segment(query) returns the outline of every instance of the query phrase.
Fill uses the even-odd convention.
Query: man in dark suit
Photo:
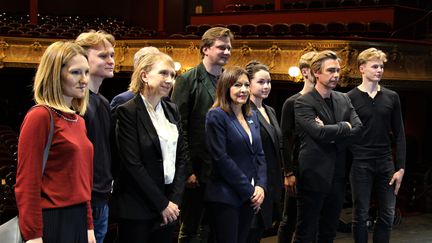
[[[294,242],[333,242],[336,235],[339,215],[343,205],[345,186],[345,157],[346,145],[361,132],[362,124],[349,99],[345,94],[333,90],[339,81],[340,65],[340,60],[334,52],[327,50],[318,53],[312,60],[311,69],[316,81],[315,89],[297,98],[295,105],[295,113],[296,123],[299,129],[299,136],[301,144],[298,158],[299,164],[297,187],[298,217]]]
[[[209,179],[211,170],[211,160],[205,144],[205,120],[207,112],[214,102],[216,83],[223,70],[223,66],[227,63],[231,55],[231,42],[233,36],[229,29],[221,27],[214,27],[205,32],[202,37],[200,51],[202,60],[199,65],[189,70],[177,78],[172,95],[172,101],[178,105],[180,111],[185,139],[188,144],[191,160],[187,169],[188,176],[182,210],[182,223],[179,236],[179,242],[190,242],[190,240],[200,237],[198,232],[204,212],[203,195],[204,197],[205,186]],[[206,237],[201,235],[202,239]]]

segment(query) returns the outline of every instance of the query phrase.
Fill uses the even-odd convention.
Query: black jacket
[[[331,91],[331,99],[333,106],[333,113],[319,93],[315,89],[296,99],[295,106],[295,111],[296,125],[299,129],[299,135],[301,143],[298,160],[299,164],[298,181],[297,186],[302,189],[306,190],[322,192],[327,192],[331,189],[332,181],[339,178],[343,179],[345,175],[346,146],[361,134],[362,124],[347,95],[336,91]],[[319,126],[315,120],[316,116],[320,118],[324,124],[324,127]],[[352,127],[351,130],[346,122],[350,123]]]
[[[133,219],[140,220],[151,219],[160,217],[160,213],[167,207],[169,200],[180,206],[180,204],[185,185],[185,165],[188,158],[187,149],[183,140],[182,131],[178,110],[176,105],[165,100],[161,100],[161,104],[167,118],[170,122],[177,125],[179,136],[177,145],[176,166],[174,181],[169,188],[165,186],[162,154],[159,139],[156,131],[142,99],[140,95],[136,95],[133,99],[124,104],[119,106],[116,110],[117,119],[116,134],[118,148],[121,160],[121,165],[118,180],[115,184],[114,193],[118,208],[118,217],[125,219]]]

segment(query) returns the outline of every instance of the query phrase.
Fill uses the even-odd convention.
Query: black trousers
[[[283,213],[282,220],[280,223],[278,230],[277,242],[280,243],[288,243],[292,241],[294,233],[296,227],[297,217],[297,201],[296,197],[289,194],[287,190],[285,191],[284,204],[284,208]]]
[[[352,165],[350,178],[351,178],[352,195],[354,208],[353,221],[353,232],[354,242],[359,243],[368,243],[368,233],[367,220],[369,219],[370,199],[373,194],[378,203],[378,216],[374,227],[373,238],[373,242],[386,243],[390,242],[390,233],[392,229],[395,213],[396,197],[394,194],[394,185],[390,186],[389,183],[392,177],[395,172],[394,163],[391,157],[387,158],[364,160],[354,160]]]
[[[199,187],[195,188],[186,188],[183,196],[183,200],[181,208],[181,225],[178,240],[179,243],[187,243],[196,241],[203,242],[207,242],[208,231],[206,233],[205,226],[207,223],[204,200],[204,195],[206,184],[202,183]]]
[[[88,231],[87,222],[87,209],[86,204],[80,204],[78,205],[61,208],[48,209],[44,209],[42,213],[43,215],[43,242],[46,243],[88,243],[87,229]]]
[[[145,220],[137,220],[119,219],[118,226],[118,243],[172,243],[173,235],[175,228],[176,224],[170,224],[166,226],[159,227],[160,221],[159,219]]]
[[[209,221],[212,234],[213,232],[214,243],[245,243],[247,239],[251,224],[253,215],[253,210],[249,202],[237,207],[222,203],[210,202],[212,203],[208,203]]]
[[[344,203],[345,187],[345,180],[339,180],[333,182],[331,191],[327,193],[304,190],[298,189],[297,198],[297,223],[294,243],[308,243],[312,242],[325,243],[329,243],[333,242],[336,235],[340,213]]]

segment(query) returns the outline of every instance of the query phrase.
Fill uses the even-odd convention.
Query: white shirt
[[[145,105],[159,138],[161,150],[162,151],[164,174],[164,178],[165,184],[171,184],[173,181],[175,173],[175,165],[176,159],[177,143],[179,135],[178,130],[176,125],[169,122],[169,121],[166,117],[160,102],[156,105],[155,109],[149,102],[147,102],[145,98],[141,93],[141,97],[143,100]]]

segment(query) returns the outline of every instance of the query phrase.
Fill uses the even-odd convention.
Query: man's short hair
[[[321,71],[324,62],[329,59],[336,60],[339,62],[341,61],[340,59],[334,51],[329,50],[326,50],[319,52],[312,58],[311,65],[312,74]]]
[[[209,47],[211,47],[218,38],[227,37],[232,41],[234,37],[232,33],[228,28],[222,27],[213,27],[208,30],[202,35],[200,47],[200,51],[201,59],[205,58],[204,57],[204,54],[203,49]]]
[[[311,62],[313,58],[317,53],[316,51],[311,51],[302,55],[299,60],[299,69],[306,68],[310,68],[311,64]]]
[[[383,63],[387,62],[386,54],[382,51],[375,48],[368,48],[360,53],[358,56],[357,61],[358,66],[359,66],[366,63],[368,61],[375,60],[379,60],[383,62]]]
[[[91,30],[87,32],[82,33],[76,38],[75,43],[87,50],[90,48],[94,47],[102,43],[104,43],[104,40],[108,41],[114,48],[115,44],[115,40],[114,36],[102,30],[97,31]]]

